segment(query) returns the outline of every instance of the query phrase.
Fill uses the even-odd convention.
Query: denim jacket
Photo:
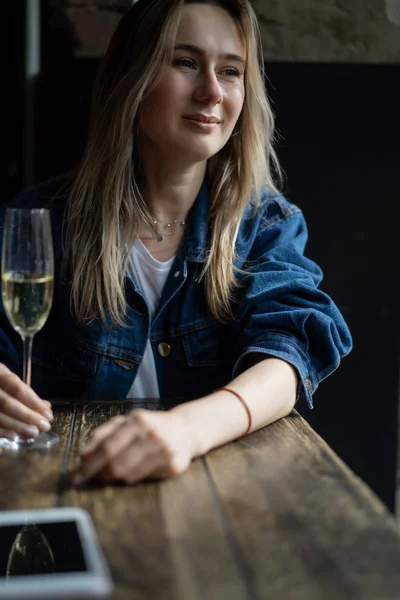
[[[70,286],[61,275],[62,252],[61,233],[65,199],[61,195],[49,204],[59,189],[61,180],[52,180],[21,192],[15,199],[0,208],[0,244],[3,236],[5,211],[7,207],[50,208],[55,252],[55,284],[52,310],[44,327],[34,338],[32,361],[32,386],[41,398],[125,398],[137,372],[149,336],[155,360],[160,396],[178,402],[203,396],[224,385],[246,368],[253,352],[282,358],[297,369],[299,377],[298,399],[302,393],[312,409],[312,395],[319,383],[338,367],[341,358],[351,351],[352,341],[348,328],[339,310],[330,297],[318,288],[322,278],[322,269],[303,255],[307,239],[307,228],[302,212],[283,197],[265,192],[262,209],[254,211],[250,202],[241,224],[237,240],[237,266],[246,273],[238,272],[239,286],[236,291],[235,318],[223,324],[214,318],[207,307],[204,284],[197,280],[205,259],[209,197],[207,185],[203,184],[192,210],[185,237],[171,268],[153,322],[149,322],[146,302],[136,282],[126,276],[127,326],[106,328],[99,320],[78,326],[70,308]],[[12,329],[1,305],[0,314],[0,361],[21,376],[22,348],[20,336]]]

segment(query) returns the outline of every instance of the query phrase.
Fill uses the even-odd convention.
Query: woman
[[[35,337],[31,390],[19,378],[21,360],[17,338],[3,314],[1,323],[0,428],[28,435],[50,428],[51,408],[42,397],[98,397],[170,398],[173,408],[165,412],[137,409],[98,428],[83,451],[73,480],[77,485],[93,477],[133,483],[147,477],[166,477],[184,471],[193,458],[289,414],[302,393],[312,408],[312,394],[319,382],[333,371],[351,348],[351,337],[342,316],[331,299],[317,288],[323,276],[319,267],[303,255],[308,232],[301,211],[277,193],[270,166],[279,175],[278,163],[272,147],[273,118],[264,89],[261,46],[256,19],[249,0],[139,0],[122,19],[110,44],[95,84],[90,134],[83,159],[72,179],[48,182],[19,195],[12,206],[51,206],[58,275],[52,312],[43,330]]]

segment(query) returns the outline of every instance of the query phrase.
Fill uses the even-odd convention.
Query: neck
[[[153,154],[149,157],[145,152],[142,161],[146,183],[146,199],[151,214],[159,221],[169,222],[168,221],[185,219],[196,199],[205,176],[207,161],[186,165],[179,165],[176,161],[167,163]]]

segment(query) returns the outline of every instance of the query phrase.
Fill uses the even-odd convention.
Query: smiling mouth
[[[203,115],[196,114],[194,115],[185,115],[183,118],[190,121],[193,121],[207,125],[217,125],[221,123],[221,121],[216,117],[210,117]]]

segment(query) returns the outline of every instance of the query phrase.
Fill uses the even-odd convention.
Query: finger
[[[28,407],[16,397],[11,395],[0,387],[0,414],[4,413],[14,418],[19,419],[25,422],[30,423],[34,421],[38,423],[40,419],[45,419],[48,421],[52,421],[54,417],[51,408],[46,408],[41,414]]]
[[[8,429],[15,426],[17,427],[16,431],[20,432],[28,426],[33,426],[37,428],[41,431],[48,431],[51,427],[50,422],[53,418],[52,414],[49,413],[46,417],[32,410],[23,404],[18,400],[12,397],[2,390],[0,390],[0,427]]]
[[[100,443],[125,422],[125,417],[121,416],[113,418],[106,423],[98,427],[91,432],[89,440],[80,450],[80,455],[84,456],[91,453],[98,447]]]
[[[122,479],[128,484],[133,485],[145,479],[151,478],[160,467],[163,461],[162,457],[160,452],[148,452],[148,451],[139,456],[135,452],[131,452],[125,463],[125,471],[123,477],[119,477]],[[109,473],[106,471],[104,476],[108,477]]]
[[[112,463],[119,460],[119,455],[131,442],[135,435],[132,425],[123,420],[123,423],[119,420],[113,423],[109,422],[97,436],[90,451],[87,451],[85,454],[81,453],[81,462],[76,472],[73,476],[72,481],[73,485],[79,485],[98,474],[107,464]]]
[[[41,414],[47,410],[51,412],[51,404],[47,401],[40,399],[33,389],[22,381],[16,374],[11,371],[4,365],[0,363],[0,387],[5,393],[14,398],[15,398],[32,410]]]
[[[145,440],[136,434],[130,429],[129,436],[122,440],[119,449],[110,460],[98,471],[97,476],[104,480],[110,481],[113,480],[120,481],[118,480],[126,481],[131,475],[134,469],[140,465],[146,470],[148,465],[152,465],[153,457],[155,453],[150,440]]]
[[[185,471],[189,466],[191,462],[190,458],[184,454],[177,459],[163,441],[153,432],[148,436],[146,445],[139,446],[131,455],[129,461],[125,461],[126,470],[128,474],[125,480],[129,483],[134,483],[144,478],[157,479],[162,479],[176,475]]]
[[[122,480],[128,483],[133,483],[142,479],[150,474],[155,467],[159,468],[165,461],[165,454],[160,446],[149,437],[144,439],[137,436],[132,439],[130,444],[124,447],[116,457],[104,466],[98,475],[103,481],[118,480]]]
[[[14,432],[17,434],[22,435],[28,437],[36,437],[39,433],[39,428],[34,425],[28,425],[26,424],[11,418],[6,415],[2,414],[0,417],[0,428],[9,432]]]

